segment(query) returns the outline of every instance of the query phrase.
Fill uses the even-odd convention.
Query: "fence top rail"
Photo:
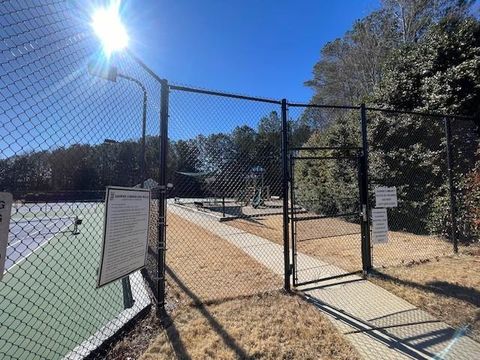
[[[328,160],[347,159],[352,159],[350,160],[358,159],[358,157],[354,156],[294,156],[290,158],[293,160]]]
[[[390,109],[374,107],[367,107],[365,108],[367,111],[382,112],[386,113],[399,114],[416,115],[437,118],[447,118],[463,120],[475,120],[474,116],[459,115],[447,114],[435,113],[416,111],[408,111],[404,110]]]
[[[330,105],[318,104],[292,103],[288,102],[287,105],[290,107],[297,107],[314,108],[335,109],[345,109],[356,110],[360,109],[360,106],[344,105]]]
[[[276,100],[264,98],[248,96],[228,93],[201,89],[184,86],[173,85],[169,84],[170,90],[174,90],[187,92],[194,93],[203,94],[222,97],[232,98],[237,99],[254,101],[281,105],[282,102],[280,100]]]
[[[245,100],[281,105],[283,100],[278,100],[267,98],[257,97],[209,90],[177,85],[169,84],[169,89],[172,90],[216,96],[244,100]],[[445,118],[475,121],[475,117],[473,116],[448,114],[437,113],[433,112],[411,111],[396,109],[392,109],[376,107],[370,107],[368,106],[364,109],[368,111],[396,114],[402,114],[423,116],[435,118]],[[323,109],[333,109],[358,110],[362,108],[362,105],[331,105],[323,104],[301,103],[293,103],[287,101],[287,106],[290,107],[316,108]]]
[[[362,150],[362,148],[360,147],[292,147],[288,149],[291,151],[315,151],[320,150],[318,151],[325,150],[330,150],[334,151],[336,150],[340,151],[345,150]]]

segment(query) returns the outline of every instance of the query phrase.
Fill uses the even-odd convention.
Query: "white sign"
[[[103,244],[97,285],[100,287],[126,276],[144,267],[146,262],[148,239],[150,201],[150,189],[114,187],[107,187],[106,196]]]
[[[388,226],[387,209],[383,208],[378,209],[377,207],[372,210],[372,243],[377,244],[384,244],[388,242]]]
[[[8,243],[9,225],[10,220],[12,203],[13,199],[12,194],[4,192],[0,192],[0,281],[2,280],[4,271],[6,256],[6,251]]]
[[[398,206],[397,195],[396,187],[376,187],[375,190],[376,207],[379,208],[387,208],[396,207]]]

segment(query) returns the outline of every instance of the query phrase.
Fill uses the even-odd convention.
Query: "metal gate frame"
[[[285,261],[289,261],[288,272],[285,270],[285,278],[292,274],[292,283],[293,287],[321,282],[360,273],[365,277],[372,268],[372,261],[370,235],[370,211],[368,195],[368,145],[367,124],[366,107],[364,103],[357,107],[353,107],[331,106],[335,108],[355,109],[360,110],[360,121],[361,147],[309,147],[290,148],[286,145],[283,149],[284,153],[284,172],[289,175],[284,177],[287,178],[285,198],[287,199],[284,214],[288,218],[286,222],[289,226],[289,234],[283,235],[286,243],[290,234],[291,240],[291,253],[287,255],[288,245],[285,246]],[[297,243],[295,226],[297,219],[295,219],[294,166],[295,157],[294,152],[301,150],[353,150],[357,151],[358,167],[358,182],[360,206],[361,210],[359,214],[360,220],[361,253],[362,261],[362,269],[357,271],[347,273],[304,282],[298,282],[297,275]],[[308,107],[330,108],[329,106],[317,105],[309,104]],[[293,106],[302,106],[302,104],[287,104]],[[284,143],[289,143],[286,139]]]
[[[365,249],[369,246],[367,242],[368,220],[368,215],[366,203],[362,189],[364,182],[365,169],[364,164],[363,148],[357,147],[299,147],[289,149],[290,191],[290,203],[289,214],[292,250],[291,260],[292,266],[293,286],[296,287],[344,277],[356,274],[364,273],[368,270],[366,266],[366,256]],[[355,271],[332,276],[324,277],[306,281],[298,282],[297,249],[297,232],[296,227],[297,222],[309,220],[334,218],[345,216],[354,216],[359,215],[360,223],[361,249],[362,257],[362,269]],[[330,215],[317,215],[297,217],[298,212],[296,207],[295,182],[295,164],[297,160],[334,160],[336,159],[349,159],[356,160],[356,164],[358,176],[359,204],[361,209],[360,213],[355,212]],[[346,152],[350,152],[350,155],[326,156],[321,155],[323,151]],[[320,154],[301,156],[297,155],[299,151],[320,152]]]

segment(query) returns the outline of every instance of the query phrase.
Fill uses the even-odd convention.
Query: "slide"
[[[257,208],[263,204],[262,193],[261,189],[257,189],[255,192],[254,196],[252,197],[251,202],[253,208]]]

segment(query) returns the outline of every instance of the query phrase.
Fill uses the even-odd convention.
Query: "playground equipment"
[[[269,186],[264,186],[264,176],[266,171],[263,167],[259,166],[253,167],[245,178],[245,187],[240,193],[237,197],[237,202],[243,203],[246,206],[250,205],[255,208],[265,205],[265,200],[270,199],[270,190]]]

